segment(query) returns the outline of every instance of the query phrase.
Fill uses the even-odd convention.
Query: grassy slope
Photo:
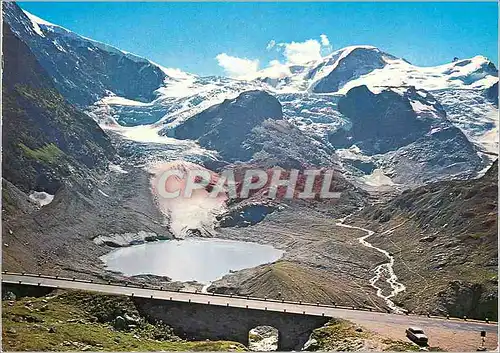
[[[263,265],[253,269],[240,271],[232,277],[227,275],[224,280],[218,281],[213,287],[209,287],[209,291],[216,287],[216,292],[229,294],[234,293],[264,298],[284,299],[314,303],[318,302],[322,303],[344,305],[359,305],[383,310],[383,304],[355,294],[360,291],[364,294],[363,289],[351,282],[343,280],[340,275],[332,277],[329,273],[305,265],[283,260],[274,263]],[[339,283],[343,283],[339,291]]]
[[[234,350],[239,351],[245,350],[244,346],[239,343],[226,341],[185,341],[174,335],[170,328],[160,323],[153,324],[142,321],[138,327],[127,331],[118,331],[113,328],[112,321],[116,316],[126,313],[135,316],[139,316],[135,307],[129,298],[76,292],[62,292],[57,295],[37,298],[26,297],[16,301],[3,301],[2,326],[3,350],[12,351],[65,351],[78,350],[101,351],[222,351]]]
[[[408,341],[404,341],[394,340],[382,337],[355,325],[351,322],[345,320],[333,319],[324,326],[313,331],[310,339],[315,341],[306,349],[310,351],[369,351],[373,350],[380,351],[418,351],[421,349],[418,346]],[[442,351],[437,347],[427,347],[431,351]]]

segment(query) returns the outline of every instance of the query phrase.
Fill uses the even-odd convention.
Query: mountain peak
[[[123,55],[132,60],[138,62],[147,62],[157,67],[169,78],[176,80],[177,79],[184,79],[192,77],[193,75],[184,72],[179,69],[165,67],[139,55],[120,49],[112,45],[101,42],[75,33],[67,28],[51,23],[23,9],[21,9],[24,14],[31,22],[34,32],[43,37],[45,37],[44,31],[57,32],[91,42],[95,46],[107,51]]]
[[[31,20],[33,24],[40,25],[63,28],[62,26],[56,25],[38,17],[35,15],[23,9],[23,13]]]
[[[364,50],[371,51],[382,52],[379,48],[374,46],[368,45],[354,45],[350,46],[344,47],[333,52],[324,57],[323,59],[334,57],[342,53],[346,55],[350,54],[352,51],[357,50]]]
[[[338,91],[343,85],[349,81],[370,73],[374,70],[384,68],[389,62],[389,60],[396,60],[397,58],[389,54],[383,52],[376,47],[365,45],[359,45],[355,46],[350,46],[336,51],[323,59],[321,63],[310,72],[309,77],[313,82],[310,86],[311,90],[316,93],[326,93]]]

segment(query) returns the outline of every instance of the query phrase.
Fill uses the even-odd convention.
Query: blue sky
[[[366,44],[376,46],[385,51],[421,66],[430,66],[450,62],[455,55],[461,58],[484,54],[498,65],[498,11],[496,2],[480,3],[413,3],[370,3],[232,3],[84,2],[18,2],[22,8],[48,21],[65,27],[77,33],[148,58],[162,65],[202,75],[221,75],[231,69],[232,64],[264,68],[274,59],[283,62],[300,59],[301,50],[306,55],[315,55],[315,51],[320,50],[323,54],[331,50],[351,45]],[[286,48],[296,49],[294,58],[286,54]],[[283,44],[266,49],[270,41]],[[321,44],[321,34],[326,35]]]

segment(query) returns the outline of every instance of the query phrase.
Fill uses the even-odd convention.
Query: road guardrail
[[[417,317],[423,317],[446,320],[465,321],[475,323],[497,324],[498,323],[487,318],[483,320],[471,319],[464,316],[460,318],[458,317],[432,315],[428,313],[424,315],[407,312],[403,314],[388,311],[377,310],[373,307],[355,306],[348,306],[333,304],[334,305],[317,302],[311,303],[300,301],[292,301],[282,298],[280,299],[255,297],[211,292],[203,293],[199,291],[187,291],[180,289],[175,290],[163,288],[162,286],[154,286],[150,285],[146,287],[146,284],[136,284],[128,282],[120,282],[108,280],[97,281],[85,279],[63,277],[56,275],[45,275],[40,273],[32,274],[23,272],[21,273],[12,272],[4,270],[1,274],[17,276],[24,276],[34,278],[44,278],[70,282],[75,282],[97,284],[107,286],[133,288],[166,292],[173,292],[189,294],[200,296],[204,296],[209,295],[219,297],[268,302],[280,303],[304,306],[329,308],[330,309],[342,309],[349,310],[366,311],[397,315],[409,315]],[[59,288],[59,286],[50,286],[44,285],[44,287]],[[149,298],[155,299],[152,294]],[[21,283],[15,283],[23,285],[22,281],[18,281]],[[301,312],[305,315],[305,310]],[[133,298],[134,293],[130,294]],[[38,282],[38,286],[42,285]],[[173,300],[171,296],[169,300]]]

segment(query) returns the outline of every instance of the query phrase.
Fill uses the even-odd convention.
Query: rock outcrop
[[[282,119],[282,110],[281,105],[276,98],[263,91],[249,91],[241,94],[235,99],[227,100],[204,111],[190,118],[183,124],[175,128],[173,136],[180,139],[197,139],[201,146],[218,151],[226,159],[233,161],[238,160],[242,161],[249,160],[255,151],[248,143],[253,129],[268,119]]]
[[[440,104],[427,92],[425,99],[420,95],[424,92],[418,91],[413,87],[399,90],[386,89],[378,93],[373,93],[365,86],[360,86],[352,89],[343,97],[338,102],[339,111],[350,119],[351,125],[349,129],[342,129],[330,136],[331,143],[337,147],[348,147],[354,144],[360,148],[363,152],[369,155],[388,152],[410,144],[427,133],[433,126],[437,126],[445,121],[446,115]],[[417,112],[414,106],[420,108]]]

